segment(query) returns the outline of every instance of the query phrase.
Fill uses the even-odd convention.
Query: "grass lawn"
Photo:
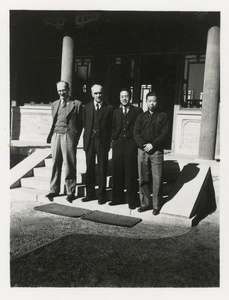
[[[125,234],[125,229],[118,230],[117,226],[103,225],[76,219],[74,232],[69,232],[50,243],[29,252],[21,256],[16,257],[11,260],[11,287],[18,287],[219,287],[219,227],[218,223],[203,222],[183,235],[168,238],[150,239],[150,230],[157,230],[152,225],[141,223],[135,227],[131,234]],[[55,226],[49,225],[50,231],[54,230]],[[140,238],[142,232],[143,238]]]

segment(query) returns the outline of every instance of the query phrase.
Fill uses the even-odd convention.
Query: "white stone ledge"
[[[178,113],[176,114],[181,115],[197,115],[201,116],[202,115],[202,111],[201,110],[196,108],[197,109],[193,108],[189,109],[185,108],[182,108],[176,112]]]
[[[34,113],[39,114],[37,113],[42,114],[49,114],[47,115],[51,114],[51,106],[49,105],[28,105],[30,104],[26,105],[26,103],[24,106],[14,107],[12,107],[13,112],[15,109],[15,111],[19,109],[21,113],[27,113],[31,114]]]

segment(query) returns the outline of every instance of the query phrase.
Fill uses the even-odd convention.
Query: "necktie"
[[[66,107],[66,101],[64,100],[62,100],[61,106],[64,107]]]
[[[96,111],[99,112],[99,104],[96,104]]]
[[[124,116],[128,115],[127,114],[127,109],[128,108],[124,107]]]

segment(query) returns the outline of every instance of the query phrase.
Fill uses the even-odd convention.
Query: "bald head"
[[[92,97],[94,98],[94,102],[95,101],[98,103],[102,102],[103,98],[103,89],[102,85],[98,84],[94,84],[91,88]]]

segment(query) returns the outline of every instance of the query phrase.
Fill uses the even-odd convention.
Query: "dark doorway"
[[[111,56],[110,59],[110,65],[109,84],[108,82],[109,90],[109,94],[108,92],[110,102],[115,108],[119,107],[120,103],[120,99],[119,98],[120,94],[120,90],[123,88],[130,88],[132,91],[135,90],[134,83],[134,67],[135,61],[134,56],[128,55],[122,55],[118,56]]]
[[[141,58],[140,76],[141,96],[141,102],[144,109],[145,94],[149,91],[156,91],[160,100],[160,109],[168,114],[170,121],[170,134],[166,148],[170,149],[171,147],[172,132],[173,114],[175,99],[177,84],[177,75],[178,55],[174,54],[156,54],[152,55],[142,55]],[[144,89],[146,90],[144,94]]]

